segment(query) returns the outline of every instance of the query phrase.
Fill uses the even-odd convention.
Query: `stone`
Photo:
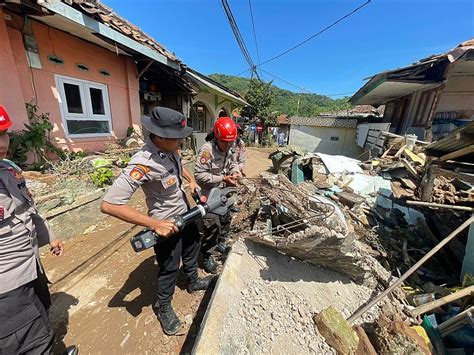
[[[359,339],[355,331],[351,327],[342,314],[337,311],[335,307],[332,306],[325,309],[318,314],[313,318],[319,332],[324,338],[326,342],[338,352],[342,354],[355,353],[358,348]]]

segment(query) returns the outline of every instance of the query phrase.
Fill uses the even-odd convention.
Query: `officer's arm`
[[[158,234],[162,236],[168,236],[179,230],[175,225],[173,221],[164,220],[160,220],[154,219],[140,212],[132,207],[128,205],[115,205],[110,203],[106,201],[102,201],[100,208],[101,212],[105,213],[130,223],[142,226],[155,231]]]
[[[100,207],[101,212],[108,214],[127,222],[134,224],[143,226],[155,231],[158,234],[162,236],[168,236],[178,230],[173,221],[164,221],[154,219],[140,212],[127,204],[133,194],[138,188],[149,180],[148,172],[149,168],[145,166],[131,164],[125,168],[123,172],[109,189],[104,197]]]
[[[32,220],[35,226],[36,233],[39,247],[49,244],[55,240],[56,238],[47,221],[37,213],[35,213],[31,215]]]

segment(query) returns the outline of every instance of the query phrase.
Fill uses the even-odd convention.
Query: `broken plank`
[[[416,190],[417,186],[413,181],[407,178],[402,178],[400,180],[404,186],[412,190]]]
[[[466,206],[451,205],[434,203],[425,202],[419,201],[414,201],[410,200],[405,202],[410,205],[413,205],[426,207],[433,208],[444,208],[449,209],[466,211],[470,212],[474,212],[474,208]]]
[[[395,155],[393,156],[395,157],[399,157],[402,153],[406,147],[406,145],[402,145]]]
[[[402,158],[400,160],[408,171],[410,171],[408,172],[414,176],[414,177],[418,179],[418,174],[416,170],[414,168],[406,159]]]
[[[422,305],[412,310],[412,313],[417,316],[428,312],[434,309],[442,306],[462,298],[468,296],[474,295],[474,285],[461,290],[441,298],[431,302]]]
[[[474,153],[474,144],[468,146],[455,151],[442,156],[438,159],[441,161],[443,161],[455,159],[469,154]]]
[[[421,165],[425,165],[425,159],[423,159],[413,152],[407,148],[406,147],[403,151],[403,154],[409,158],[411,160],[416,163],[418,163]]]

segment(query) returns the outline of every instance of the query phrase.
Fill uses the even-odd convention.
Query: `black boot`
[[[193,281],[189,282],[187,289],[189,293],[194,293],[194,292],[207,289],[214,277],[212,276],[206,276],[208,277],[201,278],[197,278]]]
[[[217,264],[212,256],[208,256],[203,259],[203,266],[204,270],[208,273],[215,273],[217,270],[218,265]]]
[[[217,245],[215,250],[220,253],[223,254],[225,254],[229,252],[231,248],[231,247],[224,242],[219,242]]]
[[[79,354],[79,351],[77,346],[73,345],[68,347],[67,347],[63,353],[63,355],[75,355]]]
[[[157,312],[157,315],[162,327],[165,334],[168,335],[173,335],[177,333],[181,326],[181,323],[170,304],[160,306]]]

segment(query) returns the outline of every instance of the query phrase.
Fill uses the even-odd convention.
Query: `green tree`
[[[248,89],[245,95],[245,100],[251,105],[244,108],[243,113],[246,116],[259,118],[264,126],[276,126],[276,112],[272,111],[272,107],[275,95],[272,82],[266,83],[257,79],[251,79],[249,83]]]

